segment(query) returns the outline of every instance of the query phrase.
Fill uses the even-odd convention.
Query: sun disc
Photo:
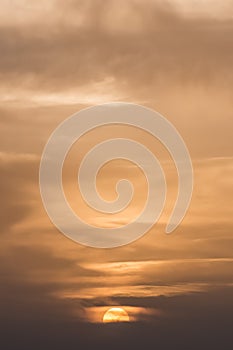
[[[122,308],[117,307],[113,307],[113,308],[108,309],[105,313],[103,317],[103,322],[106,323],[123,322],[129,322],[129,317],[127,312]]]

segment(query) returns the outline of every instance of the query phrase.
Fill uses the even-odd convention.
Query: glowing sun
[[[110,309],[106,311],[103,317],[103,321],[104,323],[123,322],[129,322],[129,320],[130,320],[127,312],[122,308],[114,307],[115,308],[110,308]]]

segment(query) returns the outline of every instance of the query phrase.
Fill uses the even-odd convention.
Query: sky
[[[0,186],[1,191],[0,306],[1,341],[6,349],[64,349],[91,348],[122,348],[152,345],[160,349],[231,349],[232,338],[233,288],[233,230],[232,213],[233,183],[232,98],[233,76],[233,6],[231,1],[137,0],[118,1],[114,0],[57,0],[34,2],[23,0],[2,0],[0,12]],[[146,183],[142,173],[131,161],[113,160],[99,171],[97,185],[102,196],[108,200],[115,199],[115,182],[122,177],[127,177],[135,185],[135,197],[125,211],[112,215],[95,212],[85,204],[77,187],[77,171],[83,157],[96,143],[115,137],[129,137],[145,145],[160,159],[168,184],[168,195],[164,210],[157,224],[142,238],[126,246],[112,249],[96,249],[83,246],[68,239],[54,227],[44,210],[39,191],[39,166],[42,153],[48,138],[58,124],[74,113],[84,108],[110,101],[119,101],[136,103],[156,110],[172,122],[184,139],[192,158],[194,173],[194,186],[192,199],[188,212],[179,227],[170,235],[165,235],[165,228],[177,194],[177,175],[172,159],[160,143],[144,132],[131,127],[107,126],[84,135],[72,148],[67,157],[63,171],[64,190],[71,206],[82,219],[95,226],[109,228],[125,225],[137,215],[143,207],[146,196]],[[115,324],[102,324],[103,315],[110,307],[123,307],[127,312],[131,322]]]

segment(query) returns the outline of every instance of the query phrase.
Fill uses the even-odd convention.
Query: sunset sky
[[[60,349],[127,348],[127,344],[146,346],[156,349],[231,349],[233,316],[233,222],[232,218],[233,198],[233,96],[233,3],[229,0],[169,0],[48,0],[35,1],[23,0],[1,0],[0,17],[0,174],[1,178],[0,315],[3,349],[45,350]],[[126,176],[135,186],[135,196],[127,209],[117,214],[104,215],[89,208],[84,202],[77,187],[78,166],[85,155],[96,143],[115,137],[127,137],[142,143],[152,151],[160,161],[166,175],[168,190],[166,205],[160,220],[144,237],[126,246],[112,249],[97,249],[85,247],[68,239],[53,226],[44,209],[39,192],[39,165],[44,146],[53,130],[64,120],[81,109],[110,101],[132,102],[154,109],[167,118],[181,134],[190,152],[194,171],[194,189],[190,207],[181,225],[170,235],[165,235],[165,228],[173,207],[177,192],[177,174],[172,159],[161,144],[143,131],[123,126],[105,126],[83,136],[72,148],[64,164],[63,175],[64,190],[71,206],[82,219],[95,226],[109,228],[125,225],[137,215],[143,207],[146,196],[146,184],[144,174],[133,163],[116,159],[102,168],[97,179],[97,186],[102,196],[108,200],[115,199],[115,182]],[[102,324],[104,314],[110,307],[122,307],[127,313],[131,322],[116,324]]]

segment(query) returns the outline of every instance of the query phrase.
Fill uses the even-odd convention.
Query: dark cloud
[[[31,314],[35,317],[31,320],[5,320],[0,327],[4,334],[1,339],[5,349],[11,350],[21,348],[38,350],[42,348],[48,350],[52,348],[63,349],[68,346],[70,350],[80,348],[90,349],[97,348],[125,349],[132,348],[138,349],[142,347],[168,349],[172,348],[177,349],[219,349],[224,345],[225,350],[231,349],[232,336],[231,323],[233,307],[232,300],[232,288],[217,290],[207,294],[201,293],[177,297],[139,298],[141,299],[125,298],[115,300],[115,302],[131,305],[143,305],[147,307],[159,307],[167,312],[165,316],[151,319],[150,322],[136,322],[128,324],[110,324],[106,325],[82,323],[77,319],[67,317],[67,304],[53,300],[47,304],[42,306],[40,312],[34,314],[36,306],[32,304]],[[43,289],[40,294],[43,295]]]
[[[0,291],[1,309],[1,325],[4,325],[6,320],[10,324],[16,322],[15,326],[19,326],[21,322],[48,321],[55,320],[59,317],[63,320],[72,320],[75,314],[75,319],[81,321],[84,315],[83,306],[79,300],[63,299],[56,296],[69,286],[69,288],[74,288],[78,292],[85,284],[82,278],[99,277],[98,272],[82,267],[77,263],[76,259],[55,256],[51,249],[44,247],[28,246],[20,244],[16,245],[12,245],[8,250],[1,249],[0,254],[2,262],[0,269],[1,283],[2,287]],[[76,282],[69,282],[73,278]]]

